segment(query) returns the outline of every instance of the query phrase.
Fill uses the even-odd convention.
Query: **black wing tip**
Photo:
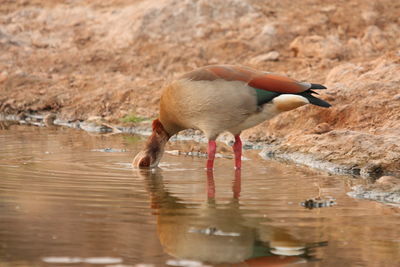
[[[323,103],[319,102],[317,105],[325,108],[329,108],[333,106],[332,105],[325,101],[321,102]]]
[[[322,107],[326,108],[330,108],[332,105],[329,103],[319,98],[313,97],[315,96],[311,96],[307,98],[310,102],[311,104]]]
[[[301,95],[306,98],[310,103],[311,104],[322,107],[327,108],[331,107],[332,105],[325,101],[312,95],[312,93],[316,93],[311,91],[307,91],[300,94],[298,95]]]
[[[327,89],[327,87],[323,86],[325,85],[311,83],[311,85],[310,89]]]
[[[330,108],[332,105],[329,103],[321,99],[317,98],[313,99],[310,102],[311,104],[326,108]]]

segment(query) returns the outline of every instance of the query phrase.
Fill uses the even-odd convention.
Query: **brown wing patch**
[[[287,77],[271,74],[265,74],[263,75],[254,77],[248,84],[253,87],[256,88],[275,92],[282,93],[299,93],[305,91],[306,89],[299,84],[298,83],[298,82]]]
[[[181,77],[195,81],[211,81],[219,79],[223,79],[227,81],[242,81],[246,83],[250,86],[259,89],[281,93],[298,93],[307,90],[297,82],[297,81],[284,76],[269,74],[246,67],[227,65],[210,65],[188,73]]]
[[[239,67],[229,66],[212,66],[208,69],[219,77],[225,80],[230,81],[242,81],[247,83],[252,78],[253,74],[253,73],[250,72],[243,69]]]

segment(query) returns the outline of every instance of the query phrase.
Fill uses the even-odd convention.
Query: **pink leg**
[[[233,146],[233,150],[235,155],[235,168],[237,169],[241,169],[241,163],[242,147],[242,143],[240,137],[240,135],[235,135],[235,142]]]
[[[233,182],[233,188],[232,186],[233,194],[233,198],[238,199],[239,199],[241,190],[241,171],[240,169],[236,169],[235,172],[235,178]]]
[[[212,170],[213,169],[215,156],[216,150],[216,141],[214,140],[209,140],[208,145],[208,153],[207,168],[208,170]]]
[[[214,179],[213,170],[207,170],[207,195],[208,199],[215,199],[215,184]]]

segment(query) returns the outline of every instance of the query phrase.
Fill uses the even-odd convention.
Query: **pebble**
[[[400,184],[400,178],[399,178],[392,176],[383,176],[381,177],[377,180],[376,181],[377,184],[386,185],[396,185]]]
[[[262,54],[251,59],[251,63],[254,64],[258,64],[262,62],[269,61],[278,61],[280,56],[279,52],[275,51],[272,51],[265,54]]]
[[[318,124],[315,128],[312,133],[319,134],[321,134],[329,132],[332,130],[331,126],[327,123],[320,123],[322,124]]]
[[[360,175],[365,178],[376,178],[381,176],[383,171],[383,169],[381,165],[380,164],[372,163],[368,163],[367,165],[362,168],[361,167]]]
[[[54,124],[55,118],[56,120],[56,115],[52,113],[47,114],[45,117],[44,115],[43,121],[46,126],[53,126]]]
[[[7,80],[8,77],[8,73],[5,71],[4,71],[0,73],[0,83],[6,80]]]

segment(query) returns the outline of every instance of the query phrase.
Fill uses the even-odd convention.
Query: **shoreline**
[[[277,145],[272,144],[265,141],[252,141],[245,139],[243,141],[243,150],[260,150],[259,156],[263,159],[270,159],[306,166],[312,169],[320,170],[331,174],[340,175],[349,175],[366,179],[375,180],[382,176],[400,176],[400,173],[393,172],[379,167],[379,170],[374,170],[371,166],[367,164],[363,166],[361,163],[348,165],[336,163],[328,160],[321,160],[311,153],[308,154],[297,151],[289,152],[283,150]],[[84,121],[77,120],[71,122],[54,117],[51,119],[45,118],[50,114],[26,114],[22,115],[12,114],[7,114],[0,113],[0,121],[13,121],[22,124],[33,125],[42,127],[49,126],[62,126],[76,129],[80,129],[87,132],[102,133],[112,133],[135,134],[145,136],[151,135],[151,127],[150,123],[140,123],[134,126],[127,126],[115,125],[102,121],[97,117]],[[170,141],[193,141],[199,143],[206,143],[207,141],[203,135],[198,131],[190,129],[173,136]],[[223,134],[218,137],[218,141],[229,145],[234,140],[227,134]]]
[[[397,173],[393,173],[387,170],[379,168],[379,171],[369,165],[358,167],[360,166],[338,164],[334,162],[319,160],[315,155],[298,152],[288,152],[279,149],[279,146],[268,143],[264,141],[260,142],[251,141],[244,139],[243,144],[244,150],[261,150],[258,154],[262,160],[266,160],[270,159],[291,164],[299,165],[331,174],[336,175],[340,175],[351,176],[356,179],[361,178],[366,179],[371,183],[365,186],[359,185],[352,188],[352,191],[348,192],[349,197],[377,201],[382,203],[396,206],[400,204],[400,179],[396,177]],[[8,114],[8,115],[0,113],[0,121],[11,121],[21,124],[32,125],[40,127],[53,126],[60,126],[83,130],[87,132],[125,134],[134,134],[144,136],[149,136],[151,127],[149,123],[143,123],[133,126],[112,125],[92,118],[92,120],[84,121],[67,121],[59,119],[54,114]],[[172,137],[171,141],[193,141],[197,143],[205,143],[206,140],[199,131],[192,130],[188,130]],[[229,146],[232,141],[229,134],[223,134],[217,140]],[[186,150],[182,153],[189,153]],[[381,179],[385,179],[384,183]]]

